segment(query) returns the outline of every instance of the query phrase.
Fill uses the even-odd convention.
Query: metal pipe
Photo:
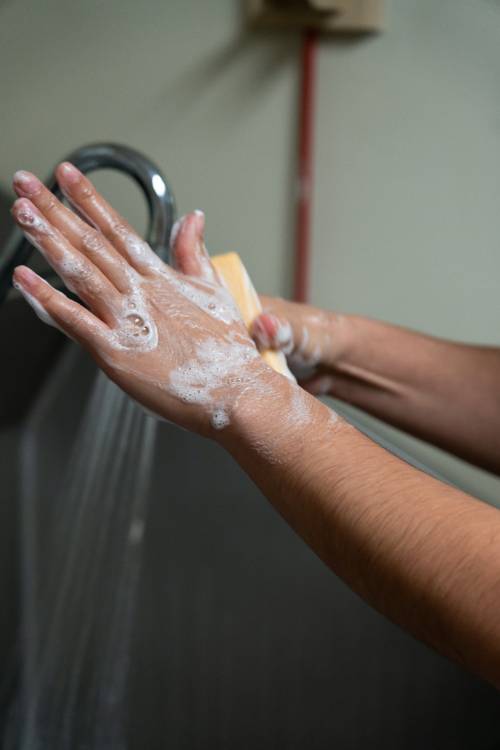
[[[127,146],[109,143],[86,145],[69,154],[63,161],[69,161],[85,174],[100,169],[113,169],[128,175],[139,185],[145,197],[149,213],[149,223],[145,239],[154,251],[164,259],[168,261],[170,232],[175,218],[175,204],[172,191],[158,167],[146,156]],[[0,306],[6,298],[12,285],[12,275],[15,267],[28,261],[34,249],[19,229],[15,227],[0,257]],[[47,187],[58,197],[62,195],[53,172],[46,183]]]
[[[298,302],[308,302],[309,292],[311,256],[310,238],[312,203],[315,113],[317,38],[317,33],[312,30],[307,30],[304,35],[302,44],[300,93],[299,108],[298,161],[296,219],[296,240],[294,278],[293,299]]]

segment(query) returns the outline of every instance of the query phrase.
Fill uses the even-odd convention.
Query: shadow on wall
[[[222,107],[222,101],[217,99],[217,83],[223,77],[227,77],[233,67],[238,66],[242,74],[235,78],[235,94],[238,98],[238,110],[242,118],[246,114],[253,101],[254,96],[261,96],[266,89],[271,86],[286,65],[294,65],[298,54],[299,39],[297,35],[247,31],[242,30],[235,38],[186,69],[173,83],[166,87],[159,99],[159,105],[163,106],[166,97],[175,101],[179,118],[183,117],[203,96],[214,100],[214,109],[220,109],[221,117],[225,119],[227,115],[227,107]],[[258,46],[261,54],[257,57],[255,53]],[[227,88],[224,101],[227,105]],[[253,66],[248,63],[252,60],[256,61]],[[241,97],[241,91],[245,91],[245,97]]]
[[[231,40],[185,67],[180,74],[168,83],[161,92],[152,94],[150,103],[152,116],[161,117],[168,99],[169,127],[179,126],[188,118],[196,117],[203,101],[205,117],[209,116],[211,129],[220,129],[221,133],[227,132],[228,117],[236,130],[252,116],[257,102],[272,94],[273,88],[291,68],[297,71],[298,78],[300,51],[300,35],[296,33],[278,33],[245,29],[242,24],[240,31]],[[283,134],[290,146],[287,162],[285,200],[285,219],[282,229],[286,251],[294,245],[295,176],[296,172],[296,137],[294,131],[294,115],[289,126],[293,135]],[[283,289],[287,292],[291,289],[293,273],[291,264],[287,263],[283,275]],[[267,144],[263,141],[260,147],[265,150]],[[236,67],[238,75],[233,75]]]
[[[235,94],[244,106],[238,108],[243,117],[252,105],[255,96],[261,97],[266,90],[271,87],[286,66],[293,66],[299,69],[301,35],[300,31],[271,31],[246,29],[242,26],[240,32],[235,38],[187,68],[173,83],[166,87],[160,99],[162,107],[166,96],[175,100],[180,105],[179,116],[183,115],[203,96],[213,99],[217,82],[223,77],[227,77],[234,66],[240,67],[240,74],[235,81]],[[321,43],[333,44],[341,49],[349,50],[361,43],[358,37],[324,36]],[[220,106],[221,117],[227,117],[227,109]],[[365,45],[370,37],[363,37]],[[245,98],[241,98],[241,91],[245,92]],[[223,102],[227,104],[227,96]]]

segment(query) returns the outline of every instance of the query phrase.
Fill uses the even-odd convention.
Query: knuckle
[[[77,186],[78,192],[78,198],[83,201],[87,201],[92,199],[95,195],[95,191],[91,183],[83,178]]]
[[[50,311],[53,306],[54,301],[56,296],[55,290],[51,287],[47,285],[46,287],[44,286],[39,292],[39,301],[43,307]]]
[[[105,293],[105,289],[104,285],[101,280],[97,277],[93,276],[88,276],[86,283],[86,288],[88,293],[92,298],[101,300]]]
[[[128,234],[128,230],[125,224],[122,220],[118,219],[112,219],[110,226],[110,230],[113,235],[119,238],[125,238]]]
[[[89,230],[85,230],[81,238],[81,244],[83,249],[89,252],[100,252],[103,248],[103,242],[102,238],[99,233],[91,229],[87,229]]]
[[[54,213],[55,208],[56,210],[59,205],[59,203],[55,197],[50,194],[47,198],[44,205],[43,209],[46,214]]]
[[[94,286],[95,282],[93,271],[86,263],[79,263],[65,275],[76,286],[81,289],[90,289],[90,287]]]

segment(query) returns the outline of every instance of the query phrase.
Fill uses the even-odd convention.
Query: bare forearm
[[[272,419],[268,407],[265,423],[273,425],[267,431],[255,413],[242,415],[226,446],[284,517],[327,564],[367,601],[417,637],[500,686],[500,516],[499,512],[413,469],[384,451],[342,421],[334,422],[325,406],[310,399],[310,423],[289,427],[287,402],[274,405]]]
[[[456,657],[500,685],[500,513],[417,472],[385,453],[347,426],[332,419],[329,409],[268,367],[259,356],[233,301],[211,265],[203,241],[204,215],[194,211],[179,221],[173,236],[173,258],[176,268],[167,267],[70,163],[60,165],[56,173],[63,192],[94,229],[58,201],[32,173],[18,172],[13,185],[20,197],[12,212],[21,229],[86,305],[67,298],[27,267],[16,268],[14,283],[40,317],[84,345],[108,375],[144,407],[181,426],[221,441],[228,448],[289,522],[336,572],[383,612],[444,652]],[[360,369],[381,376],[391,359],[356,360],[364,356],[354,347],[337,374],[369,383],[373,376],[358,377]],[[396,377],[403,406],[411,402],[413,382],[406,370]],[[385,339],[387,351],[396,341],[390,335]],[[333,334],[327,324],[325,336]]]
[[[332,395],[349,402],[386,421],[487,469],[500,473],[500,452],[498,448],[498,436],[500,432],[500,349],[458,344],[437,339],[393,326],[363,318],[346,317],[341,325],[345,325],[345,348],[335,363],[331,391]]]
[[[500,429],[500,348],[474,346],[449,342],[362,317],[336,314],[278,299],[262,298],[267,311],[259,320],[254,332],[257,341],[286,351],[292,363],[305,378],[303,385],[314,394],[329,394],[354,405],[412,434],[435,444],[479,466],[500,474],[500,452],[497,448]]]

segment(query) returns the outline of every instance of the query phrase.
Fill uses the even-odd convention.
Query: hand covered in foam
[[[13,214],[17,223],[71,290],[81,299],[85,307],[55,289],[26,266],[17,267],[13,282],[44,321],[56,326],[87,349],[111,378],[147,409],[170,421],[203,434],[209,434],[228,425],[233,411],[244,397],[252,399],[279,388],[284,379],[274,373],[262,360],[242,321],[233,299],[221,283],[211,263],[203,242],[204,216],[201,212],[191,213],[177,223],[172,234],[174,268],[166,265],[98,193],[88,179],[68,162],[58,166],[57,177],[64,194],[89,224],[59,202],[33,174],[19,171],[14,178],[14,188],[20,197],[13,206]]]
[[[279,298],[261,297],[264,312],[254,321],[251,332],[260,350],[270,349],[283,352],[287,356],[288,364],[303,388],[316,395],[332,393],[335,367],[345,348],[345,334],[342,316],[307,305],[287,301]]]

